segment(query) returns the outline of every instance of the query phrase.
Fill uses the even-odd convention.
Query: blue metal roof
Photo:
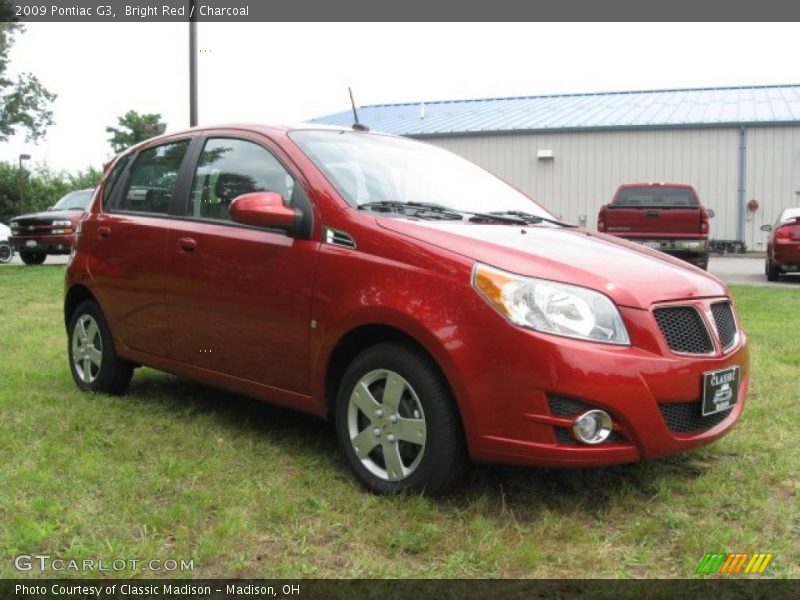
[[[746,124],[800,123],[800,84],[785,85],[592,93],[388,104],[358,107],[359,120],[373,130],[402,135],[415,136],[493,132],[593,129],[598,128],[638,128],[735,125]],[[312,119],[312,123],[348,126],[353,123],[352,110]]]

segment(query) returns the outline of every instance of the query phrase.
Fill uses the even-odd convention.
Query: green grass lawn
[[[752,345],[753,376],[747,407],[736,429],[718,443],[690,454],[638,464],[591,470],[556,470],[483,466],[475,469],[457,495],[439,499],[416,497],[379,498],[364,492],[350,477],[337,449],[333,428],[318,420],[145,369],[137,371],[128,395],[118,398],[79,392],[69,376],[62,312],[63,266],[0,268],[0,577],[19,576],[10,559],[19,554],[43,553],[65,558],[194,560],[195,570],[173,575],[202,577],[690,577],[706,552],[773,552],[766,576],[800,578],[800,455],[797,438],[800,415],[800,290],[739,287],[732,289]]]

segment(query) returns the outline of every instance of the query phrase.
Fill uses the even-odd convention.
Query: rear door
[[[297,170],[291,170],[285,157],[277,158],[278,149],[261,137],[210,137],[201,140],[203,147],[192,176],[188,202],[179,212],[166,241],[167,276],[164,286],[171,331],[171,342],[175,358],[191,365],[306,395],[309,391],[308,362],[311,294],[319,242],[295,238],[281,231],[249,227],[232,222],[228,210],[233,199],[242,194],[257,191],[272,191],[281,194],[287,204],[308,202]]]
[[[186,158],[191,139],[181,139],[153,146],[138,152],[104,200],[104,210],[85,233],[95,238],[91,273],[97,284],[101,301],[108,314],[112,330],[117,340],[131,349],[167,357],[170,352],[166,308],[164,300],[165,254],[170,224],[170,210],[173,200],[179,192],[181,174],[189,168]]]

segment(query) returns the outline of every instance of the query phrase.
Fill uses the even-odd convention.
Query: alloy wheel
[[[99,375],[102,363],[103,349],[102,340],[97,322],[90,314],[84,314],[77,319],[73,330],[71,342],[72,359],[75,370],[81,381],[88,384],[94,382]]]
[[[424,410],[417,394],[409,382],[397,373],[386,369],[377,369],[369,372],[359,379],[353,389],[349,399],[347,422],[349,436],[354,452],[364,467],[377,477],[386,481],[400,481],[414,473],[420,464],[425,451],[427,432]]]

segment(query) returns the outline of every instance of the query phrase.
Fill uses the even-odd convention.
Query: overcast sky
[[[249,24],[202,23],[198,25],[199,124],[251,121],[270,123],[291,123],[348,109],[347,86],[353,87],[358,105],[411,101],[532,95],[556,93],[788,83],[800,83],[800,69],[797,61],[800,24],[783,24],[315,24],[257,23]],[[59,96],[53,106],[55,123],[41,144],[25,144],[22,135],[0,145],[0,160],[16,161],[22,151],[60,170],[99,166],[110,154],[105,128],[128,110],[161,113],[169,132],[188,127],[188,25],[163,23],[63,24],[29,24],[12,49],[10,72],[30,71]]]

